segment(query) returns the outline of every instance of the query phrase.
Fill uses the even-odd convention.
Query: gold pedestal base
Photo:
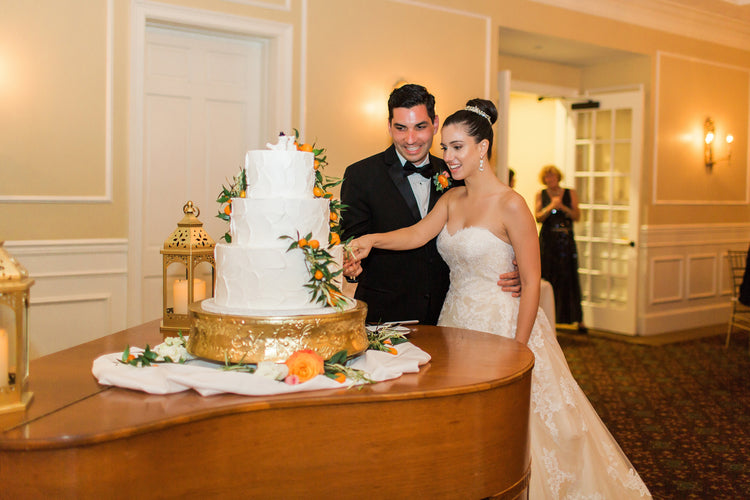
[[[243,316],[212,313],[203,310],[199,302],[190,305],[191,326],[187,349],[194,356],[222,362],[227,360],[231,363],[257,363],[263,361],[281,362],[300,349],[313,349],[324,359],[328,359],[339,351],[346,350],[349,357],[367,350],[368,342],[365,324],[367,305],[359,300],[353,308],[340,312],[290,316]]]

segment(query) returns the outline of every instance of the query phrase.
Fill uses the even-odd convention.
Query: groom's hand
[[[497,283],[504,292],[511,292],[513,297],[521,297],[521,284],[516,260],[514,258],[513,263],[516,267],[515,270],[507,273],[504,273],[500,275]]]

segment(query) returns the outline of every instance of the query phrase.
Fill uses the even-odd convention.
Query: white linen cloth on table
[[[351,386],[355,383],[348,378],[343,384],[323,375],[319,375],[306,382],[294,385],[290,385],[265,377],[244,372],[228,371],[222,369],[222,364],[199,359],[191,360],[185,364],[169,363],[161,363],[147,367],[137,367],[120,362],[122,353],[112,353],[100,356],[93,362],[92,373],[100,384],[115,386],[156,394],[168,394],[192,389],[204,396],[226,393],[254,396],[262,396],[323,389],[332,389]],[[396,345],[397,355],[386,352],[369,350],[350,362],[349,366],[366,372],[370,379],[377,382],[396,378],[405,373],[417,373],[421,365],[425,364],[431,359],[429,354],[409,342]],[[138,348],[132,347],[129,352],[136,355],[144,351]]]

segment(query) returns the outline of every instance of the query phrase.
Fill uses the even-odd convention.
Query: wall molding
[[[390,1],[403,4],[411,5],[422,8],[444,12],[479,19],[484,22],[485,32],[485,68],[484,91],[484,98],[491,99],[490,86],[491,81],[492,49],[492,17],[488,15],[482,14],[461,9],[431,4],[424,1],[412,0],[390,0]]]
[[[32,357],[43,356],[126,328],[127,309],[128,253],[128,242],[124,239],[82,239],[78,240],[51,240],[11,241],[5,242],[4,246],[28,271],[34,282],[30,290],[29,307],[29,334]]]
[[[729,317],[730,303],[729,272],[726,256],[729,249],[747,250],[750,239],[750,223],[705,224],[642,226],[640,230],[639,253],[639,287],[637,329],[638,335],[651,335],[724,323]]]
[[[266,1],[258,0],[223,0],[226,2],[256,7],[260,7],[273,10],[285,11],[287,12],[291,11],[291,0],[285,0],[281,3],[275,3]]]
[[[114,62],[114,0],[106,0],[105,61],[105,117],[104,121],[105,139],[105,153],[104,164],[105,176],[103,189],[104,193],[100,195],[68,195],[64,196],[58,195],[0,195],[0,203],[35,203],[39,204],[46,203],[62,204],[67,203],[113,203],[113,84]]]
[[[130,75],[129,174],[129,216],[128,239],[130,243],[128,266],[128,324],[132,326],[142,322],[141,296],[143,264],[139,244],[142,240],[143,170],[143,131],[142,126],[144,118],[144,55],[147,26],[153,23],[194,28],[205,32],[232,33],[243,36],[264,38],[269,41],[271,58],[276,64],[269,61],[268,76],[275,97],[268,110],[269,117],[268,130],[292,130],[292,114],[294,42],[294,27],[290,24],[262,19],[232,15],[196,8],[163,4],[147,0],[131,0],[131,19],[130,48],[131,52]],[[305,108],[304,99],[300,104],[300,110]],[[305,93],[303,81],[301,95]],[[307,9],[304,1],[301,8]]]
[[[746,173],[745,177],[746,183],[745,198],[741,200],[681,200],[661,199],[657,197],[659,180],[658,173],[659,135],[659,120],[660,110],[659,105],[661,78],[661,62],[664,57],[671,57],[708,65],[745,72],[750,75],[750,68],[726,64],[713,61],[661,51],[656,51],[656,58],[654,100],[656,104],[654,114],[653,141],[652,174],[653,179],[652,198],[652,205],[689,205],[712,206],[742,206],[750,203],[750,150],[746,159]],[[750,143],[750,130],[748,136],[743,140]]]

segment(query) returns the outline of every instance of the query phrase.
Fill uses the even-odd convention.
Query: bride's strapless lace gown
[[[652,498],[646,487],[573,378],[555,335],[544,313],[539,308],[528,346],[536,357],[532,374],[530,431],[532,457],[530,495],[531,499],[609,499]],[[439,252],[450,268],[450,287],[438,323],[442,326],[460,327],[514,338],[520,299],[502,291],[497,285],[498,276],[513,269],[514,252],[512,246],[498,238],[487,229],[470,226],[452,235],[444,227],[437,240]]]

